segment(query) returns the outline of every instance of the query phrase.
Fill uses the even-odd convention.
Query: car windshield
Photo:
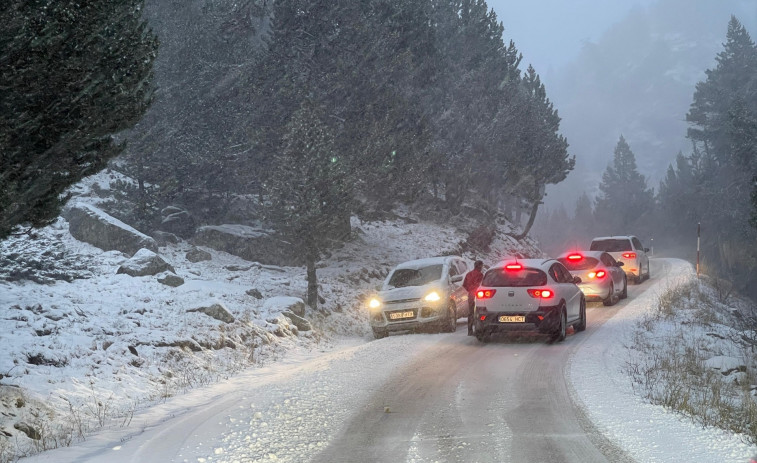
[[[401,287],[418,286],[422,286],[434,281],[441,279],[443,264],[437,264],[415,269],[396,269],[393,273],[388,283],[389,286],[397,288]]]
[[[509,270],[501,268],[497,268],[488,270],[482,281],[482,286],[491,287],[518,287],[541,286],[547,284],[547,277],[545,273],[539,269],[525,268],[521,270]]]
[[[595,251],[616,252],[627,251],[632,250],[631,244],[629,239],[608,239],[604,240],[600,240],[591,242],[590,250]]]
[[[571,271],[580,270],[586,270],[594,268],[598,263],[598,259],[591,257],[584,257],[578,260],[572,260],[565,258],[559,258],[558,261],[562,263],[567,269]]]

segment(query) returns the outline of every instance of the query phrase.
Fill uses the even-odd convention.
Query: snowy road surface
[[[128,427],[106,430],[73,447],[55,450],[27,460],[37,462],[262,462],[266,461],[367,462],[584,462],[677,461],[713,433],[692,436],[691,441],[669,441],[651,458],[632,442],[621,449],[617,435],[610,441],[590,420],[591,399],[576,393],[573,384],[591,384],[594,378],[571,378],[571,365],[596,363],[595,359],[581,357],[597,338],[607,345],[614,339],[601,336],[615,315],[642,309],[632,307],[652,298],[649,292],[658,291],[668,271],[684,267],[681,261],[659,259],[652,262],[652,280],[629,288],[629,298],[612,307],[589,304],[587,331],[576,334],[571,329],[565,342],[549,346],[545,336],[534,334],[510,335],[483,345],[465,335],[463,319],[454,334],[398,334],[378,341],[352,340],[329,352],[302,353],[271,366],[250,371],[229,381],[186,394],[136,415]],[[602,391],[614,400],[629,400],[610,391]],[[695,461],[729,461],[705,455]],[[674,426],[687,424],[670,414]],[[618,371],[608,371],[605,376],[618,378]],[[598,371],[588,368],[585,373],[596,375]],[[633,421],[633,417],[618,417],[622,421]]]

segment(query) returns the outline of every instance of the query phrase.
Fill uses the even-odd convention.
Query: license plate
[[[525,316],[504,316],[504,315],[499,317],[499,322],[504,323],[524,323],[525,321]]]
[[[414,313],[411,309],[410,311],[395,312],[389,314],[389,318],[393,320],[409,318],[414,318]]]

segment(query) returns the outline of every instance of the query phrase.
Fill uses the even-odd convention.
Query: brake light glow
[[[622,257],[629,259],[635,259],[636,257],[636,253],[634,252],[627,252],[629,253],[624,253],[623,252]]]
[[[545,299],[550,298],[554,296],[554,292],[548,289],[528,289],[527,291],[530,296],[534,298],[538,298]]]
[[[580,254],[570,254],[572,255],[568,255],[567,258],[568,260],[577,261],[583,259],[583,256]]]
[[[520,264],[516,263],[512,264],[508,264],[504,267],[508,270],[522,270],[523,268],[524,267]]]
[[[492,289],[488,289],[486,290],[478,290],[476,293],[476,298],[479,299],[488,299],[492,297],[493,297],[496,292],[496,290]]]
[[[603,270],[600,270],[596,272],[590,272],[588,275],[589,278],[596,278],[600,279],[604,277],[606,274],[607,273]]]

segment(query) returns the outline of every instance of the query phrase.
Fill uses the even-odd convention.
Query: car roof
[[[631,239],[635,237],[635,235],[616,235],[614,236],[610,236],[596,237],[592,239],[592,241],[612,239]]]
[[[586,250],[588,251],[579,250],[581,251],[572,251],[566,252],[558,256],[558,258],[567,258],[567,256],[574,254],[580,254],[584,256],[593,257],[599,259],[602,254],[609,253],[606,251],[592,251]]]
[[[497,265],[490,267],[490,268],[500,267],[504,267],[505,265],[512,264],[517,262],[525,267],[538,268],[546,271],[553,263],[557,262],[555,259],[549,258],[527,259],[513,258],[507,258],[500,261]]]
[[[425,258],[408,261],[398,264],[394,269],[417,269],[430,266],[435,265],[443,264],[449,260],[454,258],[461,259],[457,256],[439,256],[437,257]]]

